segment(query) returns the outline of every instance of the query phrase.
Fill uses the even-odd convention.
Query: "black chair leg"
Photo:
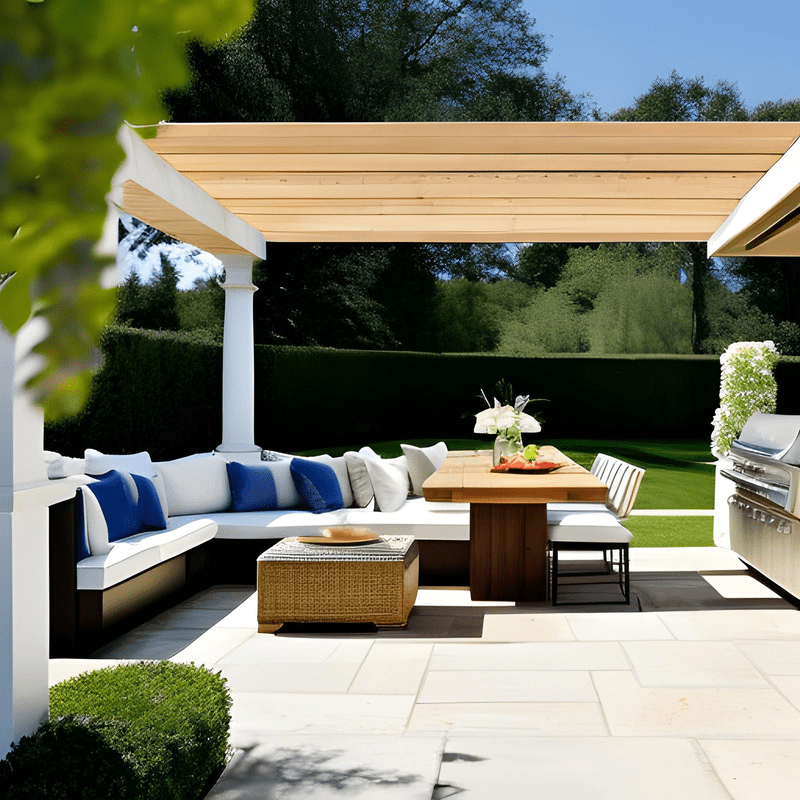
[[[612,545],[582,546],[571,543],[564,543],[564,549],[586,551],[602,551],[605,570],[605,574],[612,575],[616,566],[618,570],[618,584],[623,600],[615,601],[597,601],[597,604],[630,604],[629,548],[627,544]],[[551,591],[552,605],[558,605],[559,554],[562,546],[555,542],[550,542],[551,562]],[[596,604],[589,600],[574,605]],[[584,573],[583,575],[591,574],[600,575],[604,573]]]

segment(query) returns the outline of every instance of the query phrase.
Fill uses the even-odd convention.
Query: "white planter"
[[[730,458],[724,457],[719,459],[716,464],[714,516],[713,531],[714,542],[716,546],[730,549],[730,530],[728,498],[735,493],[735,483],[721,475],[721,469],[731,470],[733,462]]]

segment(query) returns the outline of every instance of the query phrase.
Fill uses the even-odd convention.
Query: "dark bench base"
[[[105,590],[78,590],[76,584],[74,518],[73,499],[51,506],[49,538],[50,576],[50,657],[84,657],[123,633],[211,584],[212,542],[208,542]]]
[[[460,541],[416,540],[419,547],[419,586],[469,586],[469,542]],[[226,539],[216,539],[211,541],[214,582],[218,584],[235,584],[256,585],[256,561],[259,555],[276,543],[277,539],[240,540]]]

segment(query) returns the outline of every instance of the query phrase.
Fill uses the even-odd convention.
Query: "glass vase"
[[[497,466],[501,459],[505,459],[518,452],[520,452],[525,448],[520,440],[509,440],[500,436],[497,436],[494,443],[493,452],[493,466]]]

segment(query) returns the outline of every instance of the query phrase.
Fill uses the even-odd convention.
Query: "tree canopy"
[[[382,121],[575,119],[585,115],[584,101],[569,94],[560,76],[550,77],[542,69],[549,50],[520,0],[370,0],[257,0],[253,18],[234,35],[212,45],[193,39],[187,47],[192,79],[183,87],[166,90],[164,99],[174,121]]]

